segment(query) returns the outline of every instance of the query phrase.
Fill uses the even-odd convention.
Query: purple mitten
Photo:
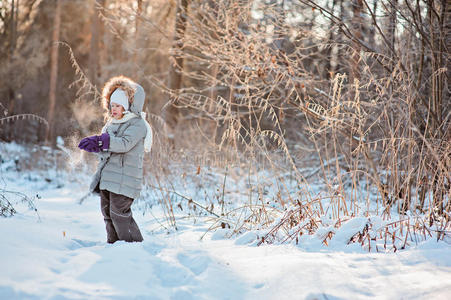
[[[90,152],[99,152],[100,150],[100,148],[98,144],[98,136],[89,136],[91,137],[86,137],[81,140],[78,146],[81,149]]]
[[[95,136],[90,136],[83,139],[85,139],[90,141],[96,143],[98,142],[97,137],[98,136],[93,135]]]
[[[102,135],[98,136],[99,144],[101,150],[105,150],[104,151],[109,149],[110,141],[110,137],[108,133],[103,133]]]
[[[86,147],[86,151],[91,152],[100,152],[100,149],[98,145],[94,143],[90,142],[88,146]]]
[[[85,139],[82,139],[79,144],[78,147],[83,150],[85,150],[86,147],[90,144],[89,140]]]
[[[79,144],[78,147],[79,148],[83,150],[86,150],[86,146],[87,148],[90,144],[90,140],[86,137],[82,139]]]

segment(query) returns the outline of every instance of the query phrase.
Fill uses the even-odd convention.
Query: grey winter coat
[[[144,139],[147,132],[145,121],[140,116],[145,98],[145,94],[143,88],[139,85],[133,82],[129,82],[124,79],[124,81],[107,84],[104,89],[103,94],[108,93],[108,102],[110,94],[118,87],[125,88],[132,87],[134,92],[129,110],[139,116],[118,124],[112,123],[105,128],[110,137],[110,145],[108,150],[99,153],[99,163],[90,187],[91,192],[98,193],[102,190],[106,190],[114,193],[123,195],[135,199],[140,195],[142,183],[143,173]]]

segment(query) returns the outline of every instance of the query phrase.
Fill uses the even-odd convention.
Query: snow
[[[79,175],[75,181],[70,174],[48,170],[44,172],[18,172],[10,161],[5,160],[0,167],[0,190],[18,191],[34,199],[37,213],[23,203],[16,204],[17,213],[14,217],[0,218],[0,266],[0,299],[375,299],[448,299],[451,292],[451,246],[449,240],[437,242],[431,239],[414,244],[406,250],[384,253],[368,253],[358,243],[347,245],[349,233],[359,231],[368,222],[368,218],[354,218],[339,228],[326,248],[319,236],[326,234],[327,228],[312,235],[301,238],[298,244],[258,245],[259,238],[267,232],[255,230],[230,237],[231,229],[227,228],[208,231],[212,224],[208,217],[196,216],[188,217],[183,210],[175,214],[178,230],[164,228],[161,224],[167,224],[162,208],[157,203],[151,207],[152,213],[142,213],[138,203],[133,206],[134,216],[144,236],[144,243],[117,242],[111,245],[105,242],[106,236],[98,198],[90,195],[80,206],[79,199],[86,194],[89,176]],[[381,226],[382,220],[372,216],[372,223]],[[9,151],[15,150],[14,146],[8,146]]]

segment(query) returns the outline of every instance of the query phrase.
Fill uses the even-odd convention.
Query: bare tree
[[[17,37],[17,26],[18,22],[19,4],[19,0],[12,0],[11,5],[11,19],[10,23],[11,29],[11,37],[10,48],[11,56],[13,55],[15,48]]]
[[[168,86],[170,90],[177,91],[182,87],[182,79],[184,64],[184,58],[182,54],[184,50],[184,40],[186,28],[189,0],[178,0],[177,5],[175,22],[174,43],[171,52],[172,57],[170,62],[168,80]],[[179,111],[176,106],[170,105],[167,109],[165,116],[166,121],[171,127],[175,127],[178,122],[179,116]],[[177,95],[172,95],[169,101],[173,101]]]
[[[93,14],[91,20],[91,37],[89,57],[89,79],[94,85],[98,84],[97,80],[100,76],[99,54],[100,48],[100,44],[103,38],[103,24],[100,20],[99,15],[104,6],[105,0],[95,0],[93,6]]]
[[[353,37],[352,44],[353,52],[351,56],[351,65],[350,82],[353,83],[356,79],[359,80],[360,78],[360,72],[359,68],[360,62],[361,42],[359,42],[363,40],[362,32],[363,28],[363,20],[362,16],[363,12],[363,0],[353,0],[351,4],[352,6],[353,17],[352,22],[352,31]]]
[[[46,138],[48,142],[54,143],[55,139],[54,138],[54,129],[55,122],[54,118],[55,114],[56,94],[57,81],[58,71],[58,51],[59,47],[58,44],[60,32],[61,20],[61,0],[56,0],[56,5],[54,17],[54,20],[51,50],[51,68],[50,77],[49,100],[49,104],[48,117],[49,127],[47,130]]]
[[[138,51],[139,53],[141,47],[139,42],[139,38],[142,14],[143,5],[142,0],[137,0],[137,7],[135,23],[135,50],[133,54],[133,61],[135,65],[138,63]]]

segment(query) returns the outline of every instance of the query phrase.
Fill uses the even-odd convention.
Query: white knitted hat
[[[124,110],[127,111],[128,111],[129,107],[129,103],[128,98],[125,92],[122,90],[118,88],[112,94],[110,98],[110,104],[115,103],[120,105],[123,106]]]

